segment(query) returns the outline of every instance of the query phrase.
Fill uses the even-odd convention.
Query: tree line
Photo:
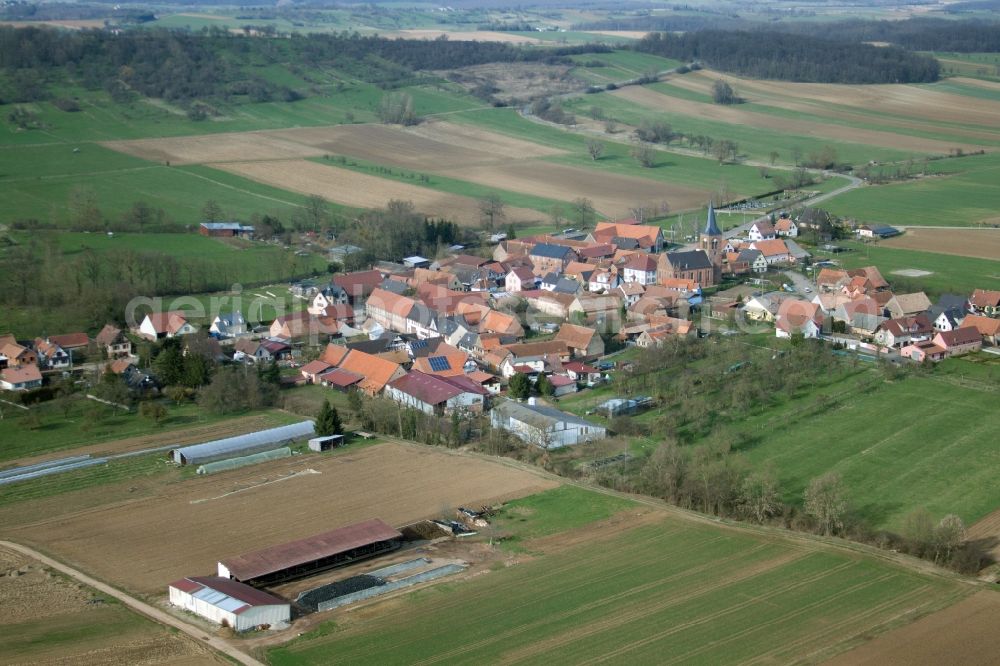
[[[637,42],[633,48],[638,51],[685,61],[697,61],[718,70],[755,78],[810,82],[866,84],[930,82],[938,80],[940,67],[938,61],[931,57],[912,53],[897,47],[881,47],[816,36],[804,36],[786,32],[766,31],[762,32],[706,30],[678,35],[666,33],[652,33]]]

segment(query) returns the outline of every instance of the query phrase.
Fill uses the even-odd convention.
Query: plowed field
[[[529,473],[479,459],[454,456],[438,450],[402,444],[385,444],[335,456],[293,458],[277,463],[166,484],[142,497],[80,511],[73,511],[74,494],[23,503],[1,515],[5,536],[45,549],[66,562],[117,585],[146,594],[162,594],[165,584],[182,576],[213,573],[218,559],[312,535],[369,518],[380,518],[395,526],[426,517],[435,517],[459,505],[477,506],[530,493],[557,485]],[[113,489],[101,488],[104,497],[122,496]]]
[[[987,259],[1000,259],[1000,229],[948,229],[908,227],[904,235],[881,242],[889,247]]]

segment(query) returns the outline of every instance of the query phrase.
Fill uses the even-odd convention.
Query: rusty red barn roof
[[[220,561],[229,571],[231,576],[238,580],[249,580],[348,551],[372,543],[401,538],[402,534],[379,519],[372,519],[299,540],[271,547]]]

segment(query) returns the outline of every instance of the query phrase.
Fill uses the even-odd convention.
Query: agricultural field
[[[992,472],[1000,458],[995,443],[1000,437],[1000,421],[983,417],[994,409],[1000,366],[990,355],[979,364],[967,358],[947,361],[928,375],[918,375],[870,387],[864,384],[866,373],[852,375],[749,419],[733,428],[749,440],[742,451],[754,466],[771,465],[777,470],[787,502],[799,503],[808,481],[830,470],[842,474],[851,510],[875,528],[899,529],[906,515],[922,506],[937,518],[953,512],[970,525],[1000,506],[1000,482]]]
[[[954,76],[970,77],[990,81],[1000,81],[1000,59],[996,53],[956,53],[942,52],[940,53],[931,53],[940,61],[943,74]]]
[[[885,247],[907,249],[966,257],[996,260],[1000,257],[1000,229],[947,229],[910,227],[903,235],[881,242]]]
[[[206,648],[128,610],[118,602],[76,582],[15,551],[0,546],[0,605],[5,611],[0,617],[0,653],[5,663],[67,664],[72,663],[135,664],[186,666],[228,663]]]
[[[377,516],[394,526],[437,515],[447,508],[462,505],[478,506],[531,494],[557,485],[537,475],[493,462],[414,445],[391,443],[321,455],[297,456],[279,462],[197,478],[160,461],[165,469],[158,473],[0,507],[3,537],[40,547],[102,579],[142,594],[161,595],[164,583],[186,575],[211,572],[219,558],[310,535]],[[254,530],[247,530],[244,521],[219,521],[221,515],[253,516]],[[163,544],[183,544],[164,549]]]
[[[839,241],[838,245],[848,248],[852,251],[830,255],[820,250],[816,252],[816,259],[831,259],[844,268],[856,268],[871,265],[876,265],[887,279],[900,285],[905,284],[907,289],[922,289],[932,296],[944,293],[970,294],[975,288],[994,289],[1000,286],[1000,261],[966,256],[961,257],[934,252],[905,249],[881,244],[867,244],[854,241]]]
[[[922,616],[962,599],[970,592],[952,580],[919,574],[859,555],[803,542],[792,542],[772,533],[755,533],[690,519],[662,510],[615,502],[601,511],[602,498],[590,497],[587,519],[550,530],[544,527],[574,514],[563,498],[549,499],[559,489],[512,503],[511,513],[525,517],[523,545],[528,553],[516,566],[502,567],[461,583],[434,586],[356,613],[340,613],[332,621],[268,653],[271,664],[370,663],[542,663],[597,663],[601,662],[674,663],[818,662],[902,622]],[[456,640],[455,627],[462,627],[461,640]]]
[[[823,207],[834,214],[862,221],[907,226],[968,226],[1000,224],[1000,154],[986,154],[929,162],[930,176],[903,182],[859,188],[840,195],[824,203]]]

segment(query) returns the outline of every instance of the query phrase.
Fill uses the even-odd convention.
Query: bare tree
[[[642,142],[638,142],[631,148],[631,154],[638,164],[646,168],[651,168],[655,166],[655,151],[646,143]]]
[[[743,514],[758,523],[763,523],[767,518],[776,514],[781,510],[781,495],[777,478],[772,469],[766,469],[752,472],[743,479],[739,493],[739,506]]]
[[[223,217],[223,212],[221,207],[215,200],[207,200],[203,206],[201,212],[204,221],[209,222],[215,222],[220,221]]]
[[[605,144],[602,142],[595,139],[588,139],[586,142],[586,149],[592,160],[596,161],[602,157],[605,149]]]
[[[491,231],[494,229],[496,223],[505,219],[504,203],[498,193],[489,193],[483,197],[478,201],[481,222],[485,228]]]
[[[737,157],[739,148],[737,143],[728,139],[724,139],[716,142],[713,148],[713,154],[718,160],[720,165],[728,161],[734,161]]]
[[[573,212],[581,227],[585,227],[593,221],[595,214],[595,210],[592,201],[584,197],[574,199],[572,206]]]
[[[842,477],[837,472],[829,472],[821,476],[813,479],[805,491],[804,500],[804,506],[806,513],[816,519],[825,536],[829,536],[842,529],[844,516],[847,510],[847,502]]]
[[[772,150],[769,154],[770,163],[773,167],[780,156],[779,152],[778,151]]]
[[[553,226],[557,229],[562,229],[562,224],[565,218],[565,211],[562,205],[558,204],[553,204],[549,210],[549,216]]]
[[[608,118],[604,123],[604,131],[609,134],[615,134],[618,130],[618,126],[617,121],[613,118]]]
[[[935,528],[933,542],[935,563],[943,562],[950,559],[955,550],[959,548],[965,539],[966,533],[964,522],[956,515],[950,514],[943,517]]]

